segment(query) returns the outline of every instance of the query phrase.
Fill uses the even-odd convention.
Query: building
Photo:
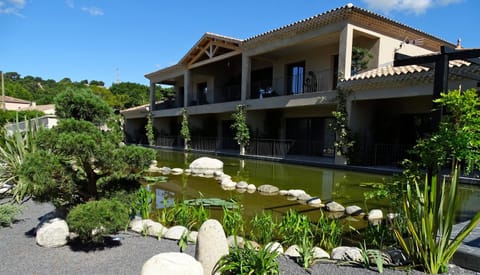
[[[252,140],[247,149],[247,154],[275,157],[317,157],[329,162],[344,163],[344,158],[335,152],[334,144],[336,136],[329,125],[335,122],[332,114],[337,108],[339,91],[345,94],[348,125],[352,130],[356,140],[356,159],[362,163],[372,165],[391,165],[396,163],[427,127],[432,106],[433,68],[416,65],[393,67],[395,53],[416,56],[435,53],[443,46],[454,47],[458,46],[449,42],[367,10],[349,4],[339,8],[301,20],[243,40],[206,32],[177,64],[145,75],[150,81],[151,92],[150,105],[143,113],[138,111],[124,112],[126,133],[138,142],[138,129],[144,128],[146,114],[151,111],[158,146],[181,147],[180,129],[182,108],[187,109],[192,137],[192,148],[199,150],[238,150],[231,127],[231,115],[240,103],[248,107],[248,123],[252,133]],[[478,66],[464,61],[452,61],[449,85],[453,88],[462,83],[464,88],[475,87],[480,79]],[[175,99],[158,103],[154,93],[156,85],[172,85],[176,93]],[[359,58],[354,53],[361,49],[369,52]],[[368,62],[359,67],[360,59]]]

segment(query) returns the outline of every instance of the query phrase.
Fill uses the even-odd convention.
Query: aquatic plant
[[[215,268],[214,272],[220,272],[223,274],[260,274],[264,275],[273,274],[279,274],[279,266],[276,259],[279,253],[271,250],[271,246],[266,246],[257,250],[248,243],[246,243],[245,248],[240,248],[237,246],[230,248],[229,253],[221,258],[218,262]]]
[[[241,210],[241,207],[229,209],[227,207],[223,206],[223,215],[222,224],[226,234],[229,235],[236,235],[243,234],[244,232],[244,222]]]
[[[278,227],[277,221],[273,217],[271,212],[262,211],[260,216],[257,214],[251,219],[250,224],[251,231],[250,232],[250,238],[253,240],[263,244],[266,244],[272,241],[275,237],[275,233]]]
[[[313,227],[313,235],[315,236],[315,240],[319,246],[327,251],[331,251],[332,249],[341,245],[342,241],[343,227],[338,219],[329,219],[322,213],[316,224]]]
[[[135,213],[136,214],[140,214],[143,220],[144,219],[148,219],[150,216],[151,208],[153,200],[154,202],[155,197],[155,193],[151,192],[148,188],[142,187],[136,192],[136,197],[135,199],[132,203],[132,207]]]
[[[311,224],[307,216],[300,214],[291,208],[287,213],[283,216],[279,226],[280,236],[284,245],[289,246],[296,244],[300,244],[304,238],[308,237],[309,238],[313,237],[312,229]]]

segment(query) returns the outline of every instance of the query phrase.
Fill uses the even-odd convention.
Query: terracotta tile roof
[[[392,65],[382,67],[362,72],[342,81],[338,85],[339,88],[347,88],[364,89],[381,86],[396,85],[395,83],[401,82],[405,82],[404,85],[408,85],[407,81],[425,82],[433,80],[433,70],[430,68],[425,66],[413,65],[393,67]],[[450,77],[458,77],[457,74],[467,73],[468,74],[474,74],[478,77],[480,77],[480,67],[463,60],[451,60],[449,66],[451,72]]]
[[[267,38],[276,33],[280,33],[298,30],[300,28],[308,28],[315,25],[326,25],[337,21],[344,20],[349,14],[349,12],[354,12],[361,15],[372,18],[394,25],[403,29],[408,29],[421,35],[441,42],[441,44],[447,44],[451,46],[455,46],[453,44],[441,38],[432,35],[420,30],[378,14],[363,8],[357,7],[350,3],[343,6],[312,16],[308,18],[299,20],[295,22],[279,27],[251,37],[244,40],[244,44],[247,44],[256,40],[263,40],[263,38]]]

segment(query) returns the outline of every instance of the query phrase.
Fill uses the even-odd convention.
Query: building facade
[[[125,129],[132,142],[143,142],[146,113],[151,112],[156,135],[156,145],[170,147],[183,147],[180,132],[183,107],[187,110],[192,138],[192,147],[197,150],[218,151],[238,150],[238,146],[233,139],[231,115],[239,104],[245,105],[248,113],[247,121],[251,131],[252,140],[247,149],[247,154],[275,157],[317,157],[331,162],[343,163],[344,159],[336,152],[334,144],[337,137],[330,126],[335,121],[332,112],[337,109],[339,92],[345,93],[349,126],[355,137],[358,162],[371,165],[391,165],[397,158],[385,159],[385,155],[393,155],[395,150],[401,153],[414,143],[425,127],[432,104],[433,68],[418,66],[393,67],[395,53],[414,56],[436,53],[443,46],[456,47],[451,43],[364,9],[348,5],[242,40],[206,32],[176,65],[146,74],[151,86],[150,106],[122,112],[125,118]],[[451,80],[451,88],[460,83],[468,87],[476,87],[478,72],[470,63],[458,61],[451,64],[452,70],[469,73],[456,73]],[[156,85],[172,85],[176,95],[172,100],[158,102],[154,92]],[[369,52],[359,60],[355,52],[359,49]]]

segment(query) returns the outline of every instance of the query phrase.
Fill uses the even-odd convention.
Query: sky
[[[329,10],[351,3],[355,6],[370,10],[453,43],[460,37],[465,48],[480,48],[480,19],[478,15],[480,0],[360,0],[356,1],[320,0],[247,0],[237,1],[215,0],[206,1],[190,0],[46,0],[0,0],[0,70],[6,72],[17,72],[23,77],[29,75],[58,81],[66,77],[74,81],[89,80],[101,80],[108,86],[117,81],[148,84],[145,74],[176,64],[207,31],[236,38],[244,39]]]

